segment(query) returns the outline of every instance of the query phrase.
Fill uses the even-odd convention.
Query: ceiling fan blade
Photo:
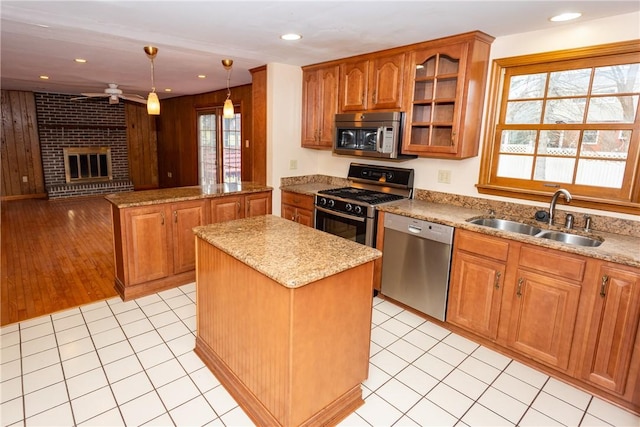
[[[69,99],[73,101],[87,99],[91,97],[86,96],[82,96],[80,97],[76,97]]]
[[[138,95],[119,95],[119,97],[126,100],[140,103],[145,104],[147,103],[147,100],[144,98]]]
[[[87,97],[108,97],[112,95],[105,93],[81,93],[81,95],[83,95]]]

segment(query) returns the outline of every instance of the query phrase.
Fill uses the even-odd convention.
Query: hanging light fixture
[[[154,69],[154,59],[158,52],[158,48],[153,46],[145,46],[144,50],[146,54],[149,58],[151,62],[151,83],[152,89],[148,96],[147,103],[147,110],[149,115],[160,115],[160,105],[158,97],[155,92]]]
[[[233,59],[224,59],[221,61],[223,66],[227,72],[227,97],[224,103],[223,110],[223,118],[234,118],[235,114],[233,104],[230,98],[230,76],[231,70],[233,63]]]

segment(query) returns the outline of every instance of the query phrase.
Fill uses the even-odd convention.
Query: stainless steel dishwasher
[[[384,237],[381,290],[382,294],[439,320],[445,321],[454,228],[449,226],[393,214],[385,213],[384,224]]]

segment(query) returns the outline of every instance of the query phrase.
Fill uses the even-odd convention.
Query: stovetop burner
[[[319,191],[318,194],[320,194],[355,201],[372,205],[380,204],[402,199],[406,198],[400,195],[380,192],[365,189],[350,187],[345,187],[341,188]]]

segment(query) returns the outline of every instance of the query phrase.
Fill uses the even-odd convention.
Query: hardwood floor
[[[7,201],[1,203],[1,257],[0,310],[1,326],[116,296],[114,285],[114,264],[110,204],[102,196],[54,200],[34,199]]]

